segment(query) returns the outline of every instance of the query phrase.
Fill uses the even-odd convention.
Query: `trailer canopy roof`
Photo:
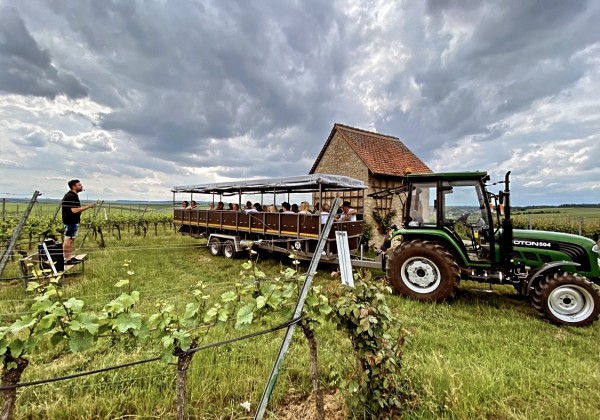
[[[276,193],[293,192],[300,193],[307,192],[330,191],[345,191],[366,189],[367,187],[363,182],[350,177],[328,174],[312,174],[302,176],[236,181],[217,183],[182,186],[176,186],[171,191],[175,193],[191,193],[214,194],[228,195],[241,194],[248,194],[266,192],[278,192]]]

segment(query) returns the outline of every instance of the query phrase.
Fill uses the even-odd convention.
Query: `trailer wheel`
[[[230,240],[227,240],[223,245],[223,254],[226,258],[233,259],[236,257],[236,250],[234,242]]]
[[[213,237],[209,242],[208,246],[211,254],[214,256],[220,256],[222,253],[222,246],[219,238]]]
[[[387,276],[394,289],[398,294],[422,301],[442,301],[455,296],[460,278],[459,267],[454,258],[447,250],[440,245],[429,241],[413,240],[402,244],[394,250],[388,262]]]
[[[595,321],[600,316],[600,292],[588,278],[571,273],[566,272],[542,278],[532,293],[532,304],[542,318],[552,323],[559,325],[584,326],[588,325]]]

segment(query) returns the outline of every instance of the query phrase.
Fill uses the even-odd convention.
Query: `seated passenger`
[[[221,202],[218,202],[216,207],[215,210],[224,210],[224,203],[220,201]]]
[[[286,202],[282,202],[284,203],[281,203],[282,207],[282,212],[285,213],[294,213],[291,211],[291,207],[290,203]]]
[[[321,220],[321,224],[325,224],[327,222],[329,214],[330,208],[329,204],[325,203],[322,206],[321,213],[320,211]]]
[[[196,209],[197,205],[196,201],[195,200],[191,200],[190,205],[185,209],[187,210],[191,210]]]
[[[344,201],[342,205],[342,213],[340,219],[342,221],[357,221],[356,216],[357,212],[355,209],[351,208],[351,203],[348,201]]]
[[[254,203],[254,205],[249,209],[245,209],[245,212],[246,214],[251,213],[256,213],[260,211],[263,211],[262,207],[260,203]]]
[[[240,209],[239,204],[235,203],[232,206],[232,210],[235,211],[240,211]]]
[[[182,204],[181,208],[183,209],[187,209],[187,208],[189,205],[188,201],[184,200],[182,203]]]
[[[309,203],[306,201],[302,201],[300,204],[299,214],[309,214],[310,212],[309,207]]]
[[[253,208],[253,205],[251,201],[247,201],[245,205],[245,206],[244,210],[248,210]]]
[[[319,202],[316,202],[314,206],[314,208],[312,212],[314,214],[320,214],[320,211]]]
[[[297,213],[299,212],[299,208],[297,204],[295,204],[295,203],[291,205],[291,210],[293,213]]]
[[[234,207],[232,203],[228,203],[228,210],[234,210]]]
[[[269,205],[267,209],[268,212],[277,213],[278,211],[277,207],[274,205]]]

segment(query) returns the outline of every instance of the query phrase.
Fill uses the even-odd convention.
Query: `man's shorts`
[[[64,224],[64,236],[73,239],[77,237],[78,232],[79,228],[79,224]]]

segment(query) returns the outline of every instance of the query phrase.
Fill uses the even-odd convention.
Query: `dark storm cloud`
[[[416,139],[420,145],[417,149],[426,158],[431,147],[441,141],[450,142],[467,135],[478,135],[480,140],[493,140],[504,134],[501,124],[495,124],[514,113],[527,111],[537,100],[550,97],[561,91],[572,87],[585,76],[590,66],[583,61],[590,58],[581,53],[600,40],[600,32],[596,28],[600,15],[596,2],[528,1],[493,2],[445,1],[429,1],[426,7],[431,21],[429,26],[435,28],[457,28],[456,35],[438,32],[430,33],[431,42],[422,44],[422,54],[417,54],[408,65],[409,70],[385,89],[407,85],[401,78],[414,76],[414,81],[418,85],[422,101],[406,115],[393,110],[377,124],[386,132],[403,133],[403,138]],[[462,26],[469,36],[459,34]]]
[[[41,96],[49,98],[53,98],[59,95],[65,95],[71,98],[77,98],[86,96],[88,92],[86,87],[75,77],[67,72],[56,68],[52,62],[50,54],[41,48],[29,32],[17,10],[10,6],[0,5],[0,90],[25,95]]]
[[[102,58],[102,65],[121,88],[109,91],[100,87],[91,92],[91,97],[115,108],[101,119],[101,128],[116,131],[121,130],[138,138],[140,148],[165,157],[175,157],[184,146],[188,152],[201,152],[211,139],[226,139],[242,135],[250,135],[259,139],[280,128],[300,126],[316,133],[322,133],[330,127],[334,112],[327,106],[335,92],[339,71],[344,68],[344,57],[333,43],[344,29],[334,22],[340,14],[330,3],[302,2],[295,5],[284,5],[277,2],[236,2],[200,3],[192,1],[164,2],[111,2],[79,1],[66,7],[61,1],[53,3],[52,11],[92,53]],[[84,79],[91,87],[99,81]],[[312,141],[315,147],[322,139],[316,138]]]

